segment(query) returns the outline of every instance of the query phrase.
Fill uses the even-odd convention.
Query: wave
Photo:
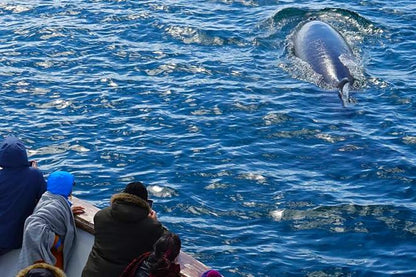
[[[352,232],[365,233],[377,232],[376,228],[387,230],[391,233],[395,233],[398,237],[407,236],[416,237],[416,222],[411,210],[404,207],[389,205],[369,205],[347,204],[333,206],[321,206],[313,208],[299,209],[277,209],[270,212],[270,216],[276,221],[285,221],[289,223],[294,230],[301,230],[322,229],[338,233]]]
[[[325,8],[316,10],[304,8],[306,9],[290,7],[288,8],[284,8],[278,11],[272,16],[263,23],[270,24],[270,22],[274,26],[283,28],[285,26],[290,23],[298,24],[301,22],[312,19],[317,20],[321,20],[336,25],[333,27],[337,27],[336,23],[337,24],[348,23],[349,27],[355,27],[360,29],[369,33],[377,33],[378,29],[373,22],[360,15],[359,13],[345,9],[339,8]]]
[[[181,41],[185,44],[194,44],[212,46],[236,45],[241,47],[247,44],[242,38],[237,36],[232,32],[227,31],[223,31],[205,30],[200,28],[188,26],[160,26],[164,31],[165,33],[173,38]]]

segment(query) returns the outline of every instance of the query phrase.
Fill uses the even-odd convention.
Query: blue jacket
[[[22,244],[24,222],[27,217],[32,214],[33,210],[41,196],[45,192],[46,188],[45,180],[40,170],[29,166],[26,149],[22,142],[15,137],[9,135],[0,145],[0,179],[0,255],[4,254],[13,249],[20,248]]]

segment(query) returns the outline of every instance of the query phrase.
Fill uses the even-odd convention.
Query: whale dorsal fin
[[[350,82],[349,79],[346,77],[344,78],[338,83],[337,87],[341,90],[343,90],[344,86],[348,83],[348,87]]]

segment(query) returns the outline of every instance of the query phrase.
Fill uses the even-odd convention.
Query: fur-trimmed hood
[[[111,204],[112,210],[111,212],[113,216],[123,221],[137,221],[147,217],[151,209],[149,205],[146,201],[139,197],[135,195],[127,193],[122,192],[114,195],[111,198]]]
[[[25,277],[28,272],[33,269],[37,268],[41,268],[50,270],[54,275],[56,277],[66,277],[66,274],[60,269],[56,267],[46,263],[36,263],[21,270],[16,276],[17,277]]]
[[[112,196],[110,201],[111,203],[112,204],[117,201],[121,201],[138,206],[149,210],[150,212],[150,207],[148,203],[146,201],[139,197],[135,195],[127,193],[122,192],[122,193],[115,194]]]

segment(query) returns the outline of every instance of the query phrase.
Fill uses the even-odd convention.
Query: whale
[[[353,59],[353,54],[350,47],[342,35],[338,31],[328,24],[322,21],[316,20],[312,20],[302,25],[295,34],[294,39],[294,55],[305,62],[309,64],[312,69],[322,77],[322,80],[327,86],[338,90],[338,94],[344,105],[355,101],[349,96],[349,91],[352,86],[354,79],[348,67],[342,62],[343,58],[349,58]]]

